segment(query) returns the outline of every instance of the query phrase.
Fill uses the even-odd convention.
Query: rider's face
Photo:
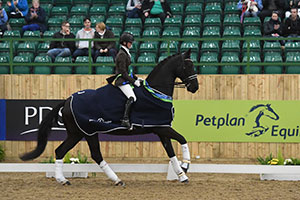
[[[127,47],[129,50],[132,46],[132,43],[130,42],[127,43]]]

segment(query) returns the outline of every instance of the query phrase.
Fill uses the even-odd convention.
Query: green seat
[[[72,74],[72,65],[71,67],[72,62],[72,58],[70,57],[56,57],[55,59],[55,63],[68,63],[71,65],[59,66],[55,66],[54,69],[54,73],[57,74]]]
[[[173,3],[171,4],[170,5],[170,6],[172,14],[177,15],[182,15],[184,10],[184,4],[180,3]]]
[[[261,26],[261,22],[259,17],[246,17],[245,19],[244,17],[243,25],[244,27],[249,26],[256,26],[260,27]]]
[[[45,11],[47,16],[50,16],[53,5],[52,3],[48,4],[40,4],[40,8],[41,6]]]
[[[158,59],[158,62],[160,62],[167,58],[168,56],[167,55],[162,55],[164,56],[160,56]]]
[[[206,17],[204,19],[203,25],[206,26],[220,26],[221,24],[221,16],[219,15],[206,15]]]
[[[54,6],[51,11],[51,16],[62,16],[60,15],[68,16],[69,13],[68,8],[67,6]]]
[[[269,51],[276,51],[281,52],[281,46],[279,42],[279,41],[270,42],[266,41],[265,41],[263,46],[263,50],[264,52]]]
[[[86,4],[91,5],[93,0],[73,0],[73,4],[75,5],[79,5],[77,4],[82,5]]]
[[[60,29],[63,19],[59,17],[52,17],[48,19],[48,24],[50,30],[51,27],[56,29]]]
[[[99,5],[106,5],[111,2],[109,1],[111,0],[92,0],[93,5],[96,5],[94,4]]]
[[[217,63],[218,61],[218,54],[214,52],[207,52],[203,53],[200,59],[200,63]],[[218,74],[219,68],[218,66],[206,65],[202,65],[204,66],[199,66],[199,73],[202,74]]]
[[[43,33],[43,38],[52,38],[55,32],[55,31],[48,30]]]
[[[239,27],[235,26],[226,26],[223,32],[223,37],[241,37],[241,32]]]
[[[89,15],[92,15],[90,16],[94,15],[96,16],[100,14],[105,16],[106,14],[106,6],[98,5],[94,5],[90,8],[89,13]]]
[[[222,9],[220,4],[214,5],[210,4],[212,5],[206,5],[204,12],[205,16],[207,14],[220,14],[222,13]]]
[[[97,23],[104,22],[105,18],[105,16],[101,15],[95,15],[91,16],[91,23],[93,27],[95,27]]]
[[[167,42],[162,42],[160,46],[160,53],[164,52],[168,52],[168,45],[169,47],[169,51],[173,53],[178,52],[178,46],[179,42],[177,41],[170,41],[169,43]]]
[[[219,42],[217,41],[203,41],[201,49],[202,52],[219,52]]]
[[[288,52],[299,52],[300,50],[300,42],[293,41],[291,42],[286,42],[285,45],[285,51]]]
[[[124,18],[120,17],[113,16],[106,19],[106,25],[110,27],[118,27],[122,28],[123,26],[123,19]]]
[[[158,47],[159,42],[155,41],[146,41],[148,42],[144,42],[140,44],[140,48],[139,49],[141,53],[144,52],[150,52],[157,53]]]
[[[81,28],[83,25],[83,21],[84,17],[82,16],[74,16],[70,18],[69,17],[68,21],[70,24],[71,28]]]
[[[127,28],[123,31],[126,32],[131,33],[134,37],[135,38],[140,38],[141,37],[140,33],[141,35],[141,28],[135,27],[131,27],[133,28]]]
[[[31,66],[27,66],[17,65],[19,66],[14,65],[13,68],[13,73],[16,74],[29,74],[31,70]],[[28,63],[32,62],[31,58],[28,56],[15,56],[13,60],[14,63]]]
[[[260,37],[262,36],[260,28],[256,27],[249,26],[245,27],[244,33],[244,37]]]
[[[156,58],[154,56],[144,55],[143,55],[138,57],[137,63],[154,63],[156,62]],[[148,74],[153,70],[154,66],[138,66],[137,69],[137,74]]]
[[[281,56],[280,52],[266,52],[264,55],[264,63],[283,62],[282,56]],[[281,65],[267,65],[269,66],[264,66],[264,73],[267,74],[282,74],[283,72],[283,66]]]
[[[190,37],[200,38],[201,34],[200,27],[186,27],[183,32],[183,38]]]
[[[220,37],[220,27],[216,26],[206,26],[204,29],[203,33],[203,37],[210,37],[214,38],[216,37]]]
[[[190,56],[190,59],[193,61],[191,62],[196,62],[194,63],[198,62],[198,53],[192,52]],[[195,66],[195,71],[198,71],[198,67]]]
[[[222,47],[222,52],[240,52],[240,41],[238,40],[227,40],[223,42]]]
[[[46,65],[44,66],[40,66],[36,65],[38,66],[33,66],[33,73],[36,74],[51,74],[51,69],[52,69],[51,65],[47,66]],[[34,63],[52,63],[51,58],[48,56],[36,56],[34,60]]]
[[[31,61],[33,61],[35,56],[34,53],[30,52],[20,52],[16,55],[19,56],[24,56],[29,57]]]
[[[249,66],[249,73],[247,67],[248,66],[242,66],[242,70],[244,74],[250,73],[251,74],[261,74],[262,72],[262,66]],[[260,53],[258,52],[250,52],[249,57],[249,62],[252,63],[257,63],[261,62]],[[248,61],[248,57],[245,53],[242,60],[243,63],[247,63]]]
[[[166,38],[170,37],[174,37],[178,38],[181,37],[180,34],[180,28],[178,27],[169,27],[165,28],[162,34],[162,37]]]
[[[158,28],[148,28],[147,30],[146,28],[143,32],[143,36],[144,38],[151,37],[159,38],[160,36],[160,29]]]
[[[40,38],[41,34],[40,35],[40,31],[25,31],[23,35],[23,38]]]
[[[224,13],[225,14],[239,14],[240,12],[241,11],[237,9],[237,5],[235,4],[225,4]]]
[[[182,16],[173,16],[175,17],[167,18],[165,19],[164,23],[164,27],[179,27],[179,29],[182,25]]]
[[[298,66],[286,66],[286,73],[289,74],[300,74],[300,63],[299,65],[300,62],[300,52],[287,52],[286,59],[286,63],[297,63],[299,64]]]
[[[135,27],[142,28],[142,22],[140,18],[127,18],[125,22],[125,28],[130,28]]]
[[[198,42],[192,41],[194,42],[182,42],[181,46],[180,47],[181,52],[187,51],[187,50],[191,49],[192,51],[193,52],[198,53],[199,51],[199,42]]]
[[[185,14],[187,15],[192,14],[202,14],[202,4],[194,3],[196,4],[192,3],[190,3],[186,6],[185,10]]]
[[[122,28],[118,27],[111,27],[111,31],[113,32],[115,38],[119,38],[122,32]]]
[[[160,18],[146,18],[145,20],[144,27],[160,27],[162,26]]]
[[[20,52],[26,52],[35,53],[36,51],[36,44],[38,43],[34,42],[21,42],[23,43],[19,43],[17,50],[18,54]]]
[[[138,52],[139,42],[135,41],[132,43],[132,46],[130,50],[131,54],[136,53]]]
[[[236,53],[230,53],[226,52],[228,53],[223,53],[222,57],[221,58],[221,63],[239,63],[239,59],[238,55],[240,54]],[[224,65],[226,66],[221,66],[221,73],[224,74],[239,74],[240,72],[240,66],[232,65]]]
[[[71,16],[75,15],[86,16],[88,15],[88,8],[83,6],[73,6],[71,9],[70,14]]]
[[[12,30],[14,31],[10,30],[7,30],[9,31],[5,31],[3,37],[6,38],[20,38],[21,36],[19,31],[17,30]]]
[[[195,26],[200,27],[201,25],[201,15],[189,15],[185,17],[184,22],[184,27],[194,26],[195,28]]]
[[[249,44],[250,51],[260,51],[261,49],[260,44],[261,43],[257,40],[253,41],[250,41]],[[246,40],[243,44],[243,51],[246,52],[247,50],[247,46],[248,44]]]
[[[24,18],[11,18],[10,20],[9,18],[9,23],[12,29],[15,30],[20,30],[26,23]]]
[[[170,4],[175,3],[179,3],[184,4],[185,2],[185,0],[168,0],[168,1]]]
[[[124,15],[126,13],[125,6],[123,5],[113,5],[109,7],[108,13],[112,15]]]
[[[99,65],[95,66],[95,73],[98,74],[113,74],[114,72],[114,66],[102,65]],[[112,57],[110,56],[98,56],[96,60],[96,63],[110,64],[114,63],[114,61]]]
[[[1,64],[6,63],[8,64],[6,65],[0,65],[0,74],[9,74],[10,72],[10,68],[8,62],[9,64],[9,58],[10,57],[6,56],[1,55],[0,58],[0,62]]]
[[[239,17],[234,15],[235,16],[227,15],[224,17],[223,25],[224,27],[229,26],[236,26],[240,27],[241,23],[240,24],[240,19]]]
[[[83,63],[83,64],[79,66],[75,66],[74,68],[75,74],[89,74],[89,57],[87,56],[78,56],[75,61],[75,63]]]

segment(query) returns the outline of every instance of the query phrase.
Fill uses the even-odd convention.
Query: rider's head
[[[125,32],[121,35],[120,40],[120,44],[123,45],[128,48],[131,48],[133,41],[134,43],[134,38],[132,34],[127,32]]]

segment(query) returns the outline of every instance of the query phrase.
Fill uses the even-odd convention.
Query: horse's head
[[[191,53],[191,49],[189,49],[189,50],[182,54],[182,58],[183,62],[182,67],[179,67],[178,70],[177,75],[185,85],[186,86],[188,91],[194,93],[199,89],[197,77],[197,75],[194,69],[193,61],[190,58]]]
[[[265,115],[266,116],[272,119],[277,120],[279,119],[279,117],[276,112],[272,109],[271,104],[266,104],[266,108],[265,106],[266,109],[264,113]]]

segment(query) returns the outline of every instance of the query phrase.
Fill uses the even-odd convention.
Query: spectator
[[[292,8],[290,17],[285,19],[284,26],[284,35],[288,37],[298,37],[300,32],[300,20],[298,14],[298,9],[296,8]]]
[[[238,9],[242,11],[241,16],[241,22],[243,22],[243,18],[245,17],[254,16],[252,17],[257,17],[259,13],[262,9],[263,8],[261,0],[239,0],[237,7]]]
[[[269,37],[278,37],[282,36],[282,28],[281,23],[279,19],[279,16],[277,11],[273,11],[271,18],[268,22],[264,23],[264,36]],[[283,49],[284,47],[284,41],[281,40],[279,41]]]
[[[167,1],[168,0],[144,0],[142,4],[142,13],[143,11],[142,20],[144,23],[145,19],[145,18],[150,17],[152,18],[159,17],[162,23],[164,23],[165,18],[173,17],[172,16],[171,9]]]
[[[300,8],[299,10],[300,6],[300,0],[290,0],[289,3],[289,9],[296,7],[298,8],[298,15],[300,18]],[[292,12],[288,11],[285,13],[285,17],[287,18],[292,14],[290,13]]]
[[[9,18],[22,18],[26,16],[28,12],[28,5],[27,0],[10,0],[12,1],[7,1],[8,10],[8,14]]]
[[[7,26],[8,17],[6,12],[4,8],[2,8],[2,1],[0,0],[0,36],[2,36],[4,32],[8,29]]]
[[[285,10],[286,10],[287,6],[286,0],[262,0],[263,5],[263,9],[260,14],[261,21],[263,22],[266,16],[271,16],[273,11],[278,11],[278,13],[279,17],[283,19]]]
[[[94,62],[96,62],[97,57],[100,56],[112,56],[114,61],[117,53],[117,51],[115,47],[115,41],[95,41],[94,44],[95,53],[94,58]],[[96,31],[94,37],[96,39],[102,39],[106,38],[106,39],[110,38],[114,38],[114,36],[113,32],[107,29],[105,24],[102,22],[96,24]]]
[[[93,39],[94,37],[95,30],[92,28],[91,27],[91,21],[89,18],[85,18],[83,21],[84,25],[84,28],[83,28],[77,32],[76,37],[76,38],[83,39]],[[73,54],[73,58],[74,60],[78,57],[76,56],[88,56],[89,54],[89,41],[76,41],[76,46],[77,48]],[[92,56],[94,56],[93,47],[93,41],[91,44]]]
[[[126,7],[127,13],[127,17],[130,18],[139,18],[139,17],[141,18],[142,13],[141,9],[141,5],[142,5],[140,1],[138,0],[128,0],[127,6]]]
[[[73,51],[75,50],[75,41],[51,41],[50,45],[50,49],[47,53],[52,59],[53,62],[57,56],[64,57],[71,56]],[[71,38],[75,38],[75,36],[74,34],[70,32],[70,26],[69,22],[65,21],[63,21],[61,27],[61,31],[57,32],[53,35],[53,38],[57,38],[59,39],[66,38],[70,39]]]
[[[29,10],[28,14],[25,16],[25,20],[27,23],[27,25],[23,26],[22,29],[22,34],[26,31],[34,31],[39,30],[43,33],[46,29],[46,24],[45,26],[46,20],[46,14],[45,10],[41,7],[40,6],[39,0],[32,0],[32,6]]]

